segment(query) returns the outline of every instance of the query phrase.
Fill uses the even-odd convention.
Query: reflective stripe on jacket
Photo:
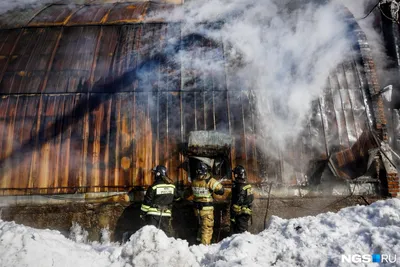
[[[194,197],[193,201],[196,202],[213,202],[212,192],[213,194],[213,192],[221,194],[221,191],[223,195],[223,185],[215,179],[214,178],[210,178],[208,179],[195,179],[192,183],[192,189]]]
[[[141,207],[141,211],[146,213],[146,215],[169,216],[171,216],[171,210],[172,204],[174,200],[176,201],[180,199],[177,191],[175,185],[166,183],[162,181],[156,181],[152,186],[147,189],[145,197]]]
[[[236,215],[243,214],[247,214],[251,215],[252,213],[251,206],[254,199],[254,198],[251,185],[247,184],[238,183],[234,183],[232,190],[231,209],[235,216]]]

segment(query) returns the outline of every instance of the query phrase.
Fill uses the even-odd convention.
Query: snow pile
[[[180,239],[168,238],[164,232],[152,226],[145,226],[133,235],[124,247],[121,256],[133,264],[133,266],[175,266],[173,267],[199,266],[193,254],[190,252],[188,244],[186,241]]]
[[[106,227],[101,229],[100,236],[101,236],[100,240],[102,244],[110,244],[111,240],[110,233],[108,226]]]
[[[400,199],[391,199],[384,201],[379,201],[369,206],[357,206],[343,209],[337,213],[327,213],[312,217],[306,217],[287,220],[275,217],[270,221],[268,229],[257,235],[246,233],[226,238],[219,243],[209,246],[188,246],[187,242],[179,239],[169,238],[161,231],[152,226],[145,226],[137,232],[123,245],[107,242],[103,245],[96,242],[89,244],[78,243],[64,237],[57,231],[39,230],[8,222],[0,221],[0,266],[75,266],[211,266],[351,266],[341,260],[342,255],[365,254],[391,254],[393,259],[397,252],[397,263],[366,263],[358,263],[357,266],[400,266]]]
[[[366,207],[360,206],[342,209],[339,213],[325,213],[317,216],[286,220],[276,217],[272,217],[268,229],[257,235],[245,234],[232,236],[209,248],[206,253],[194,247],[192,250],[199,255],[200,260],[207,266],[325,266],[348,266],[348,263],[341,263],[341,255],[366,254],[384,253],[394,255],[398,252],[400,258],[400,199],[393,199],[385,201],[380,201]],[[400,259],[397,265],[400,266]]]
[[[69,238],[74,241],[78,243],[87,243],[88,233],[88,232],[81,227],[78,223],[74,222],[73,222],[71,227],[70,230]]]
[[[93,246],[75,242],[65,237],[58,231],[33,229],[34,228],[27,227],[10,222],[0,221],[0,267],[7,267],[16,266],[20,267],[27,266],[33,267],[58,266],[94,266],[99,267],[104,266],[121,266],[120,264],[116,265],[112,265],[112,253],[108,251],[101,251],[95,250]]]

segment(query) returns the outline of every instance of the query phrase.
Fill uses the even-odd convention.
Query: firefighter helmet
[[[200,161],[197,163],[196,170],[196,175],[199,177],[204,177],[207,173],[209,169],[207,165],[207,164],[203,163],[205,162]]]
[[[156,180],[165,179],[167,176],[168,178],[167,172],[167,168],[165,166],[160,165],[156,166],[156,167],[152,169],[152,171],[155,175]]]
[[[246,171],[244,167],[240,165],[239,165],[235,167],[232,171],[234,175],[236,181],[246,181],[247,175],[246,176]]]

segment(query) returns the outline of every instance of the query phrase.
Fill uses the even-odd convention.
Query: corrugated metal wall
[[[250,182],[260,182],[265,179],[287,184],[300,184],[308,181],[304,162],[326,160],[329,156],[351,151],[341,164],[345,165],[359,157],[365,147],[360,147],[361,137],[368,129],[368,108],[365,104],[368,84],[361,56],[343,63],[330,75],[323,95],[313,103],[313,112],[303,136],[284,151],[276,151],[277,158],[268,157],[262,148],[264,140],[257,139],[257,115],[254,98],[258,93],[238,87],[230,82],[235,72],[227,66],[222,44],[211,42],[200,36],[182,36],[180,23],[155,23],[114,25],[110,22],[132,22],[152,6],[148,2],[139,7],[131,4],[80,6],[71,7],[59,5],[50,6],[31,19],[27,27],[0,30],[0,165],[0,188],[3,195],[39,193],[43,194],[70,193],[78,190],[91,192],[128,190],[132,187],[152,184],[151,168],[157,164],[167,165],[171,178],[188,183],[187,173],[180,167],[185,159],[182,149],[191,130],[215,130],[231,134],[235,139],[231,155],[232,165],[241,164],[248,168]],[[221,76],[206,68],[194,71],[183,59],[179,64],[169,61],[164,52],[171,37],[180,40],[185,39],[188,45],[199,45],[210,49],[214,58],[220,59],[225,75]],[[192,54],[193,58],[209,57],[209,54]]]

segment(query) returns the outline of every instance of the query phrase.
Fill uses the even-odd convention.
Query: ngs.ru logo
[[[366,254],[362,255],[358,254],[354,254],[352,255],[342,255],[341,260],[343,261],[341,262],[354,263],[396,263],[397,261],[397,255],[383,254]]]

